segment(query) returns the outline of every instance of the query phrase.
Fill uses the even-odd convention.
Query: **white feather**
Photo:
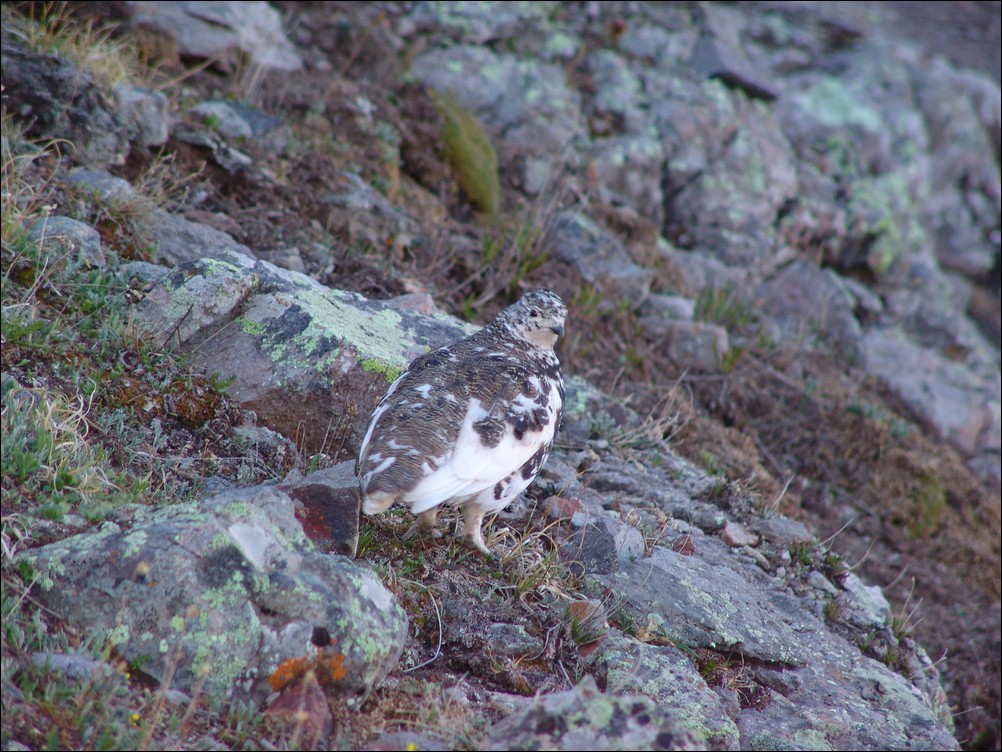
[[[542,431],[526,434],[521,441],[515,438],[513,426],[507,424],[500,442],[494,447],[487,447],[482,444],[480,436],[474,428],[476,422],[488,416],[480,401],[473,398],[465,416],[452,452],[439,467],[424,478],[401,500],[411,506],[412,513],[418,514],[446,502],[461,503],[473,496],[482,495],[481,505],[493,500],[493,487],[519,468],[533,456],[542,444],[549,442],[555,430],[552,421]],[[519,491],[529,484],[527,480]],[[506,502],[497,508],[506,506]]]

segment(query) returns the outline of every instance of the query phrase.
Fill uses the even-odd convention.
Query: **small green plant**
[[[712,287],[701,291],[697,297],[693,316],[695,320],[718,324],[730,330],[738,332],[744,331],[754,320],[754,313],[749,303],[733,289]]]
[[[841,602],[838,598],[830,598],[825,602],[823,611],[827,621],[832,622],[837,622],[841,617],[843,610],[843,606]]]
[[[790,549],[790,555],[792,563],[808,567],[814,567],[815,563],[815,553],[816,549],[814,544],[810,542],[795,543]]]
[[[724,466],[720,459],[713,453],[704,448],[698,451],[698,458],[701,463],[708,474],[712,476],[719,476],[723,477],[724,471]]]

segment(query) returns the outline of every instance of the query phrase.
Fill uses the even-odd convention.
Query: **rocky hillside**
[[[998,4],[746,3],[108,3],[3,5],[3,480],[3,747],[495,749],[997,748],[1000,743],[1000,450],[1000,243],[1002,136]],[[371,408],[412,357],[463,336],[533,287],[557,290],[571,311],[560,353],[569,395],[554,454],[526,495],[484,528],[492,558],[449,540],[402,540],[410,521],[402,509],[360,520],[353,467]]]

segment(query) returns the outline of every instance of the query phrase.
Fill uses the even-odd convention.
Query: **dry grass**
[[[41,53],[65,57],[82,70],[90,74],[96,83],[107,91],[117,84],[147,84],[151,79],[148,69],[141,63],[138,47],[127,37],[116,34],[116,25],[99,26],[93,18],[74,14],[67,2],[26,3],[4,3],[2,7],[2,22],[9,31],[24,40],[30,48]]]

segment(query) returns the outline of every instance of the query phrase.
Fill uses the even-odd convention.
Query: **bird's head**
[[[567,314],[567,308],[559,296],[550,290],[538,289],[525,294],[521,299],[501,312],[496,319],[496,324],[505,329],[511,336],[525,340],[537,346],[551,348],[555,345],[559,337],[563,335]]]

